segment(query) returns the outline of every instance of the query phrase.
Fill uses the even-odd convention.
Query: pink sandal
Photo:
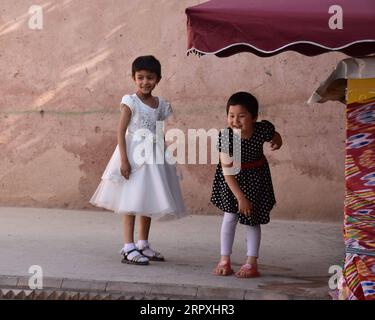
[[[244,264],[235,274],[236,277],[241,278],[253,278],[261,276],[257,269],[257,267],[250,264]]]
[[[226,276],[230,275],[234,273],[231,267],[231,263],[229,262],[219,262],[219,263],[214,270],[213,273],[218,276]]]

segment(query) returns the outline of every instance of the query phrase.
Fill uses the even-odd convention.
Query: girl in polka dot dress
[[[270,122],[266,121],[257,122],[258,112],[258,102],[255,97],[246,92],[237,92],[230,97],[227,104],[227,119],[228,129],[220,131],[218,142],[220,158],[214,179],[211,202],[224,212],[221,230],[221,260],[213,272],[217,275],[229,275],[233,273],[230,260],[237,222],[244,225],[246,229],[247,257],[245,264],[234,274],[238,277],[247,278],[259,276],[257,261],[260,244],[261,224],[267,224],[270,220],[270,212],[274,205],[275,201],[269,165],[263,153],[263,142],[270,142],[272,151],[280,148],[282,144],[281,136]],[[236,152],[236,145],[241,146],[240,153]],[[237,172],[232,170],[237,168]]]

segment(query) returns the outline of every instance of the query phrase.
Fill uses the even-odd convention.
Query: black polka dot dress
[[[273,188],[269,166],[267,160],[262,166],[254,168],[242,169],[235,177],[242,191],[253,205],[252,214],[248,217],[238,213],[238,205],[237,200],[225,181],[220,161],[217,166],[212,189],[211,202],[220,209],[225,212],[238,214],[239,223],[253,226],[261,224],[267,224],[270,220],[270,211],[276,203]],[[219,152],[227,153],[233,157],[233,145],[236,143],[241,143],[241,163],[247,163],[257,161],[263,157],[263,144],[272,140],[275,130],[273,124],[264,120],[254,124],[254,128],[253,135],[248,139],[242,139],[230,129],[224,130],[219,133],[218,144],[218,148]]]

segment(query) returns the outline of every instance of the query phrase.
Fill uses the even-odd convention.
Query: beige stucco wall
[[[223,59],[212,56],[197,57],[185,55],[186,45],[186,23],[185,8],[204,1],[180,0],[64,0],[17,1],[3,0],[0,12],[0,205],[75,208],[92,208],[88,201],[99,182],[101,174],[115,147],[119,100],[123,95],[134,91],[130,70],[131,63],[137,55],[153,54],[161,61],[163,78],[155,93],[171,101],[177,120],[175,126],[185,131],[189,128],[222,128],[225,124],[225,104],[229,95],[236,91],[246,90],[255,94],[261,102],[261,118],[271,120],[285,139],[283,149],[274,153],[265,148],[271,167],[278,204],[273,213],[273,217],[282,218],[318,220],[338,220],[342,216],[344,193],[344,157],[345,121],[344,106],[336,103],[307,106],[305,102],[312,92],[345,55],[332,53],[310,58],[292,52],[265,59],[246,53]],[[199,214],[214,214],[218,212],[209,202],[214,165],[179,165],[184,196],[189,212]],[[32,30],[28,28],[29,7],[36,4],[44,7],[44,30]]]

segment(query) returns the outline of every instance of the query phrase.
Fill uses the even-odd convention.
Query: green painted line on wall
[[[39,115],[52,114],[66,116],[86,115],[95,114],[118,114],[119,110],[100,110],[78,111],[68,111],[46,110],[21,110],[19,111],[0,111],[0,115],[12,115],[33,114],[41,114]]]

